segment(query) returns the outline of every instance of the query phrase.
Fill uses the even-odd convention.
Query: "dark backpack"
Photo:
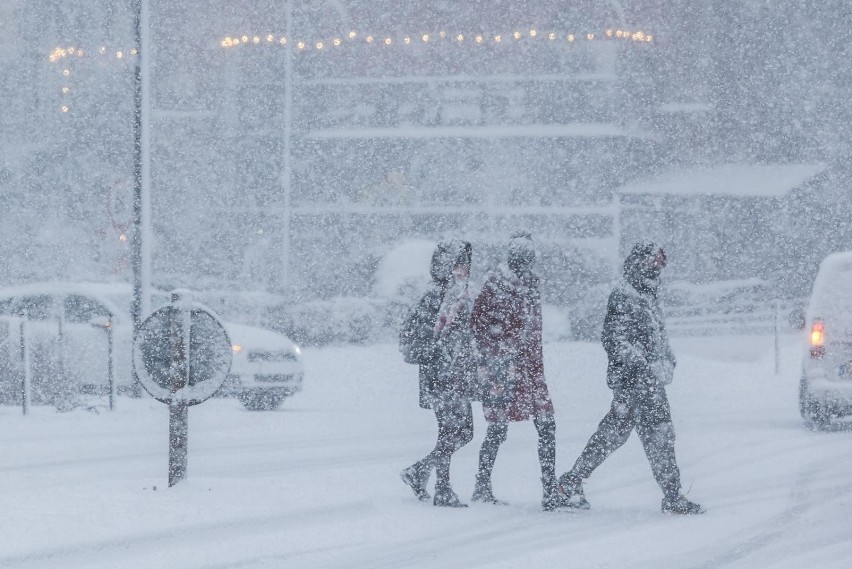
[[[436,346],[434,335],[434,328],[440,306],[440,300],[434,291],[428,291],[419,302],[410,308],[400,327],[399,336],[399,349],[406,363],[424,365],[429,363],[433,360]]]

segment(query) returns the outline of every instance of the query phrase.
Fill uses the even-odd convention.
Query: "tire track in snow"
[[[366,453],[353,451],[353,443],[365,440],[376,440],[372,437],[344,437],[337,439],[316,439],[291,442],[213,445],[209,444],[198,448],[190,447],[190,458],[201,457],[257,455],[262,458],[267,468],[252,470],[267,473],[283,471],[291,472],[300,469],[323,470],[369,464],[385,459],[399,459],[403,464],[411,453],[401,450],[397,450]],[[143,460],[158,459],[166,455],[167,449],[152,451],[111,453],[45,461],[24,462],[17,464],[0,466],[0,473],[24,472],[34,470],[50,471],[78,466],[96,468],[116,463],[124,463],[130,460]],[[322,454],[325,458],[293,458],[292,451],[304,449],[315,451],[326,449],[315,454]],[[246,471],[246,465],[240,464],[230,468],[217,468],[216,475]],[[285,454],[288,458],[269,464],[270,455]],[[332,452],[328,449],[343,449],[349,453]],[[401,440],[408,440],[408,437],[394,437]],[[328,457],[335,457],[331,461]]]
[[[580,512],[545,513],[534,507],[500,507],[501,520],[485,513],[491,506],[481,506],[462,512],[446,512],[450,514],[475,514],[476,518],[465,517],[463,527],[454,526],[444,532],[434,532],[411,539],[318,550],[308,550],[288,555],[266,555],[231,563],[204,565],[192,569],[276,569],[285,565],[305,569],[398,569],[462,567],[469,569],[516,561],[514,566],[523,567],[528,565],[527,557],[531,549],[539,553],[551,550],[563,550],[567,542],[588,539],[600,540],[602,525],[608,525],[609,514],[604,516]],[[618,534],[631,531],[632,527],[626,526],[616,530]],[[646,518],[644,511],[636,518]],[[620,520],[624,519],[623,512],[619,512]],[[610,533],[607,538],[612,539],[614,534]]]
[[[837,460],[830,457],[818,460],[801,469],[791,494],[790,504],[779,514],[768,520],[764,520],[744,530],[750,530],[750,536],[719,548],[699,550],[700,557],[707,560],[691,566],[686,560],[677,566],[694,569],[716,569],[736,563],[784,538],[795,530],[796,525],[804,516],[808,512],[814,508],[814,504],[842,495],[852,495],[852,481],[814,491],[810,488],[814,481],[816,472],[831,472],[830,467]]]
[[[283,532],[297,522],[300,528],[310,525],[317,525],[341,515],[351,515],[373,510],[369,501],[357,501],[333,507],[282,512],[270,515],[225,520],[216,522],[182,526],[161,531],[145,532],[100,541],[63,546],[39,551],[11,556],[0,556],[0,566],[4,569],[33,569],[58,567],[63,568],[76,566],[89,567],[96,563],[113,567],[122,566],[132,558],[136,564],[147,555],[160,554],[171,546],[185,546],[197,544],[200,549],[208,542],[234,541],[242,535],[256,536],[260,533]],[[141,566],[157,567],[163,564],[159,562]],[[192,563],[180,565],[187,568],[192,567]],[[116,559],[111,561],[113,555]]]

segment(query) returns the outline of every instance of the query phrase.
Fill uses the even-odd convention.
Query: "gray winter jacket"
[[[656,294],[658,281],[646,278],[642,271],[655,249],[653,244],[644,244],[641,248],[637,246],[625,262],[624,281],[611,292],[609,299],[601,339],[608,358],[607,381],[609,387],[614,389],[621,388],[648,387],[669,384],[676,361],[671,349]]]
[[[430,332],[423,348],[425,356],[419,368],[420,407],[431,408],[436,401],[454,399],[469,399],[475,395],[474,375],[476,370],[473,355],[473,337],[469,321],[469,308],[438,332]],[[462,255],[467,242],[454,240],[439,245],[433,256],[431,270],[433,281],[416,308],[422,326],[431,331],[435,328],[436,319],[446,295],[451,287],[451,274],[454,263]]]

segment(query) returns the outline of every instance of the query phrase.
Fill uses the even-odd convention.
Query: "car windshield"
[[[81,294],[70,294],[64,298],[64,305],[65,317],[67,321],[77,323],[84,323],[99,320],[106,320],[112,316],[110,309],[95,299]]]

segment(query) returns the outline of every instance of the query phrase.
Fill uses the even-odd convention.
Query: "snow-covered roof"
[[[698,166],[670,170],[655,179],[623,186],[618,192],[624,194],[674,195],[682,196],[707,195],[719,195],[735,197],[782,197],[791,190],[817,174],[826,167],[822,164],[725,164]]]
[[[657,111],[665,113],[703,113],[712,111],[712,107],[709,103],[684,102],[679,103],[668,103],[658,106]]]
[[[320,139],[367,139],[410,138],[426,139],[451,138],[561,138],[618,137],[645,138],[653,138],[650,134],[636,133],[625,130],[615,125],[606,123],[573,123],[564,125],[548,124],[486,126],[448,126],[432,127],[412,126],[408,127],[380,128],[322,129],[309,132],[307,138]]]

